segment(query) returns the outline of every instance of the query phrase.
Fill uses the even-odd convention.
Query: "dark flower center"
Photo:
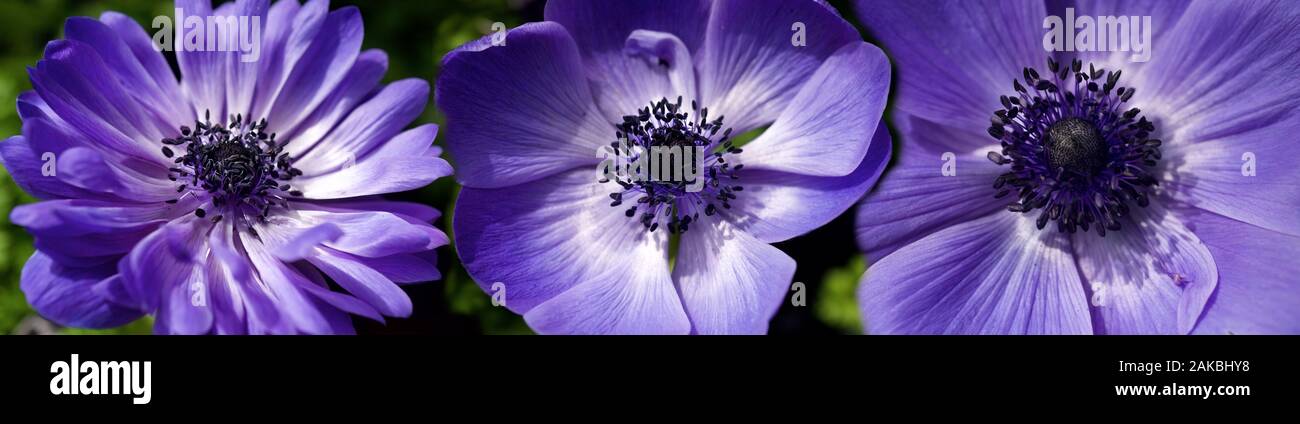
[[[1086,232],[1094,226],[1099,235],[1122,229],[1119,218],[1128,215],[1130,202],[1142,207],[1148,206],[1150,192],[1159,182],[1150,174],[1160,157],[1160,140],[1150,138],[1156,127],[1135,108],[1124,110],[1122,106],[1136,93],[1132,87],[1116,87],[1122,71],[1109,72],[1089,66],[1085,72],[1079,59],[1064,67],[1049,57],[1047,78],[1042,78],[1034,68],[1023,69],[1024,85],[1020,79],[1012,80],[1016,95],[1000,97],[1003,108],[995,112],[988,133],[1001,142],[1001,152],[990,152],[988,158],[996,164],[1011,166],[1009,171],[997,177],[994,183],[998,199],[1013,193],[1019,198],[1007,208],[1013,213],[1028,213],[1038,209],[1037,225],[1039,229],[1056,220],[1058,231],[1073,233],[1080,228]]]
[[[206,112],[203,121],[196,121],[194,130],[185,125],[180,127],[181,137],[162,139],[162,153],[169,158],[174,158],[175,166],[169,169],[169,178],[180,183],[177,190],[181,197],[166,202],[175,203],[186,196],[197,196],[210,201],[212,207],[224,213],[234,213],[241,216],[254,216],[263,221],[274,206],[288,207],[287,198],[301,196],[302,192],[292,189],[287,181],[303,173],[292,166],[292,159],[283,150],[285,143],[276,141],[275,133],[266,133],[267,121],[245,122],[242,115],[232,115],[228,125],[212,124]],[[193,212],[200,218],[206,217],[208,211],[201,207]],[[221,221],[223,214],[219,213],[212,217],[213,222]]]
[[[1094,175],[1101,170],[1109,159],[1108,149],[1106,143],[1099,130],[1091,123],[1079,118],[1069,118],[1055,122],[1049,127],[1046,134],[1046,144],[1049,168],[1064,168],[1068,171],[1083,175]]]
[[[734,183],[743,165],[729,163],[729,158],[742,152],[730,139],[732,129],[723,127],[723,116],[709,121],[707,109],[692,101],[690,114],[681,108],[682,98],[678,97],[674,104],[663,98],[632,115],[625,116],[616,133],[617,140],[610,144],[615,153],[627,159],[628,167],[624,168],[614,180],[621,187],[610,195],[612,207],[623,207],[625,203],[632,203],[625,211],[626,217],[638,219],[648,231],[654,232],[663,224],[673,234],[683,233],[703,216],[713,216],[721,209],[729,209],[743,187]],[[638,160],[643,173],[635,176]]]

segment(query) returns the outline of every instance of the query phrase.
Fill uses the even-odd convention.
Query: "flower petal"
[[[239,25],[248,25],[247,30],[241,28],[234,31],[223,31],[215,36],[223,37],[227,46],[233,46],[230,52],[221,52],[219,60],[224,62],[224,99],[224,109],[226,114],[242,114],[247,115],[252,112],[254,99],[258,94],[256,90],[260,67],[263,39],[251,40],[254,35],[260,37],[267,31],[269,0],[238,0],[224,4],[215,11],[214,15],[223,19],[222,24],[235,21]],[[243,44],[248,42],[259,43],[255,49],[244,51]],[[205,35],[213,38],[213,32],[209,31]],[[245,119],[256,119],[250,115]],[[253,29],[255,23],[258,27]],[[257,55],[252,55],[255,50]],[[228,28],[240,28],[236,26]]]
[[[1176,214],[1159,204],[1154,203],[1145,208],[1132,208],[1131,218],[1120,231],[1109,231],[1103,239],[1093,232],[1078,233],[1073,236],[1075,254],[1084,280],[1090,286],[1091,304],[1096,312],[1094,321],[1108,334],[1185,334],[1191,331],[1220,278],[1214,260],[1208,250]]]
[[[853,173],[840,177],[817,177],[767,170],[746,168],[738,181],[745,188],[732,203],[733,209],[723,211],[736,225],[759,240],[769,243],[784,241],[816,229],[836,218],[860,199],[875,183],[890,159],[891,141],[886,125],[879,125],[865,157]]]
[[[796,264],[788,255],[723,220],[713,220],[707,223],[702,223],[683,234],[677,262],[673,270],[673,278],[681,294],[681,299],[694,330],[697,334],[764,334],[790,287]]]
[[[615,140],[614,126],[596,110],[576,44],[561,25],[549,22],[524,25],[509,31],[503,46],[492,46],[487,38],[474,42],[446,55],[437,85],[437,103],[448,116],[448,148],[458,165],[457,179],[468,187],[497,188],[534,180],[566,170],[598,163],[597,148]]]
[[[992,187],[996,177],[1007,170],[987,160],[987,152],[1001,150],[995,145],[988,145],[971,153],[927,150],[928,145],[911,141],[943,138],[952,130],[931,124],[926,121],[907,120],[915,125],[905,125],[900,128],[904,141],[898,163],[883,176],[877,186],[862,202],[857,211],[857,239],[869,259],[875,261],[908,244],[939,230],[1002,210],[1010,200],[994,198],[998,191]]]
[[[762,135],[745,146],[744,162],[749,166],[815,176],[846,176],[859,167],[880,122],[889,91],[889,62],[877,47],[864,43],[850,43],[834,53],[810,76],[788,106]]]
[[[133,18],[120,13],[110,11],[102,14],[99,20],[112,29],[120,38],[136,61],[145,70],[145,81],[152,83],[161,97],[177,108],[163,112],[188,114],[193,111],[188,109],[188,105],[179,103],[182,98],[179,83],[166,59],[159,51],[155,50],[151,37]]]
[[[326,211],[303,208],[292,213],[269,217],[267,222],[259,227],[258,232],[264,235],[263,241],[274,251],[274,255],[286,261],[294,261],[308,256],[311,248],[323,246],[362,257],[381,257],[396,254],[411,253],[427,251],[446,244],[446,236],[426,223],[412,223],[395,214],[379,211]]]
[[[1012,3],[994,0],[958,1],[927,0],[900,2],[876,0],[857,0],[856,10],[867,31],[882,43],[896,67],[898,84],[895,105],[897,109],[943,125],[979,130],[988,126],[992,112],[999,109],[999,96],[1012,92],[1012,80],[1021,76],[1023,67],[1041,67],[1048,56],[1042,45],[1044,33],[1043,20],[1047,13],[1043,2]],[[982,139],[970,146],[968,150],[987,144]]]
[[[542,334],[687,334],[690,330],[690,323],[667,273],[654,267],[631,264],[630,269],[611,270],[578,284],[573,288],[547,300],[524,314],[524,318],[531,328]]]
[[[152,73],[144,66],[157,66],[162,57],[157,51],[141,52],[133,51],[133,47],[128,45],[125,37],[132,37],[133,42],[140,43],[139,36],[145,35],[138,25],[132,28],[124,24],[128,29],[119,36],[119,31],[100,21],[84,17],[73,17],[66,20],[65,31],[66,39],[79,41],[94,48],[108,69],[126,92],[137,101],[144,111],[142,124],[152,124],[159,133],[167,134],[174,130],[177,124],[188,118],[188,114],[181,114],[185,107],[174,76],[170,74],[170,68],[165,76]]]
[[[617,118],[634,112],[661,98],[675,99],[678,95],[686,97],[685,104],[697,98],[691,52],[697,51],[703,40],[710,7],[710,0],[639,0],[612,2],[576,0],[547,1],[545,13],[546,20],[561,24],[573,37],[581,54],[596,102],[607,117],[617,123]],[[652,44],[666,48],[651,52],[645,48]],[[671,74],[691,76],[677,81],[670,78]]]
[[[191,215],[166,223],[137,243],[118,264],[125,291],[138,309],[153,312],[172,306],[164,304],[174,300],[172,289],[193,279],[198,264],[207,254],[204,233],[194,227],[203,221]]]
[[[156,125],[146,124],[153,121],[149,113],[136,101],[113,75],[111,69],[91,46],[74,40],[57,40],[47,46],[44,58],[29,73],[34,89],[59,118],[86,140],[80,144],[94,146],[107,155],[144,161],[154,166],[165,166],[169,163],[154,143],[169,135]]]
[[[383,147],[416,118],[424,109],[428,99],[429,87],[425,81],[418,79],[405,79],[386,86],[377,94],[354,110],[323,139],[298,157],[295,166],[303,170],[305,177],[317,176],[334,170],[356,161]],[[432,145],[432,138],[418,141],[426,148]]]
[[[429,124],[402,133],[361,157],[353,164],[344,164],[343,168],[314,177],[307,177],[294,180],[294,186],[299,188],[307,199],[339,199],[399,192],[424,187],[435,180],[452,174],[452,168],[444,159],[435,156],[435,151],[429,147],[437,131],[437,126]]]
[[[0,143],[0,161],[14,182],[27,193],[39,199],[76,198],[103,200],[120,200],[115,196],[104,193],[91,192],[46,175],[49,165],[53,165],[57,176],[57,156],[49,157],[45,153],[54,154],[51,152],[34,150],[29,139],[23,136],[14,136]]]
[[[852,42],[862,42],[858,32],[848,23],[828,8],[812,1],[762,0],[715,0],[704,44],[695,56],[700,83],[701,96],[709,108],[712,116],[725,116],[727,124],[740,133],[771,123],[792,103],[802,87],[830,55]]]
[[[255,95],[251,107],[251,116],[264,117],[270,112],[270,108],[279,96],[282,87],[289,74],[311,44],[327,15],[329,6],[327,0],[313,0],[301,5],[298,1],[277,1],[268,8],[262,33],[260,57],[254,91]],[[283,131],[277,126],[270,128],[276,131]],[[269,126],[278,124],[268,122]]]
[[[949,227],[905,246],[868,267],[859,291],[859,300],[868,333],[877,334],[1089,334],[1092,330],[1085,294],[1066,237],[1056,232],[1037,230],[1033,220],[1009,213],[999,213]]]
[[[169,221],[172,215],[169,210],[158,205],[126,205],[88,200],[74,200],[70,199],[39,202],[15,207],[11,214],[10,221],[28,230],[35,239],[35,245],[46,256],[52,257],[63,265],[88,266],[114,261],[120,256],[128,252],[163,223]]]
[[[658,297],[659,285],[666,282],[671,286],[667,261],[667,242],[663,232],[649,233],[635,220],[625,217],[622,209],[610,207],[608,194],[612,192],[611,184],[599,184],[595,170],[574,170],[532,183],[497,189],[463,188],[457,202],[453,224],[459,256],[468,272],[488,294],[504,288],[507,308],[518,313],[526,313],[543,302],[581,285],[595,282],[582,290],[592,294],[624,286],[643,285]],[[613,306],[587,300],[582,308],[595,310]],[[616,297],[601,297],[612,302]],[[494,289],[494,282],[503,284]]]
[[[214,319],[213,311],[209,299],[212,286],[226,282],[209,263],[198,262],[189,267],[189,273],[180,279],[168,281],[160,289],[163,299],[156,312],[155,334],[206,334],[211,330]]]
[[[1293,163],[1295,157],[1300,157],[1300,143],[1295,142],[1294,135],[1300,132],[1300,114],[1294,114],[1280,122],[1194,144],[1174,144],[1165,149],[1164,166],[1171,170],[1162,183],[1170,197],[1183,203],[1268,229],[1294,235],[1300,235],[1300,213],[1295,213],[1300,206],[1300,168]]]
[[[1300,83],[1293,79],[1276,77],[1278,71],[1300,67],[1300,33],[1294,30],[1300,23],[1300,9],[1284,2],[1245,1],[1241,2],[1200,2],[1188,4],[1176,26],[1169,28],[1153,59],[1135,74],[1134,86],[1139,87],[1136,101],[1164,132],[1168,143],[1190,143],[1228,138],[1265,127],[1294,116],[1300,105]]]
[[[1300,237],[1279,233],[1210,213],[1186,214],[1186,222],[1211,253],[1217,266],[1219,281],[1194,331],[1199,334],[1300,334],[1300,278],[1300,261],[1295,261],[1295,252],[1300,251]]]
[[[275,100],[266,116],[268,121],[284,128],[295,128],[302,119],[310,115],[336,88],[350,71],[360,52],[363,35],[363,24],[358,8],[346,7],[328,13],[308,46],[287,76],[283,84],[276,92]],[[405,116],[405,110],[393,110],[395,115],[392,119],[399,120]],[[411,121],[407,119],[399,124],[398,130]],[[423,107],[425,99],[419,101],[420,110],[415,110],[416,115]],[[423,97],[427,97],[427,86]]]
[[[293,140],[284,147],[294,157],[298,157],[313,147],[351,113],[357,105],[366,100],[375,92],[388,67],[388,56],[381,50],[368,50],[361,53],[357,58],[351,69],[329,97],[323,100],[312,115],[301,121],[297,127],[285,129],[279,132],[281,139]]]
[[[271,255],[265,245],[247,233],[240,233],[240,239],[254,267],[260,283],[255,286],[255,297],[249,302],[262,307],[270,306],[279,317],[279,321],[268,323],[275,326],[265,329],[251,327],[256,321],[250,320],[250,333],[274,332],[278,333],[288,331],[315,334],[326,334],[335,332],[328,316],[329,308],[322,308],[314,297],[308,297],[305,286],[315,284]]]
[[[143,312],[122,306],[109,301],[92,289],[96,285],[108,279],[117,278],[116,271],[112,265],[87,268],[74,268],[60,265],[47,255],[38,251],[29,258],[24,266],[21,279],[21,288],[31,306],[44,317],[64,326],[91,328],[110,328],[128,323],[142,316]]]
[[[366,265],[362,258],[327,248],[316,250],[315,255],[307,259],[315,265],[340,286],[384,315],[396,317],[409,317],[412,311],[412,305],[410,299],[402,289],[382,274]]]

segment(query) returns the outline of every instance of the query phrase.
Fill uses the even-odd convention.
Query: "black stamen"
[[[210,123],[210,111],[205,111],[203,120],[195,122],[194,127],[180,126],[178,138],[163,138],[161,152],[168,158],[175,156],[176,167],[169,168],[169,179],[182,182],[177,188],[178,193],[187,191],[211,202],[212,206],[240,217],[252,214],[264,220],[272,205],[288,206],[285,196],[303,196],[299,190],[290,191],[288,181],[302,172],[292,167],[293,159],[283,151],[284,145],[275,143],[275,134],[265,134],[266,120],[246,121],[242,113],[232,115],[227,125]],[[207,215],[206,209],[198,208],[193,213],[201,218]],[[221,222],[223,214],[214,216],[212,222]],[[173,199],[165,202],[175,204],[180,199]]]
[[[661,219],[666,221],[664,226],[672,233],[684,233],[699,215],[698,207],[707,205],[704,212],[707,217],[715,214],[716,210],[709,198],[729,207],[728,200],[737,198],[732,191],[742,191],[738,185],[721,182],[739,179],[738,172],[743,165],[730,166],[726,157],[744,152],[729,140],[732,130],[723,126],[723,117],[708,120],[708,108],[702,108],[695,100],[690,103],[690,112],[698,111],[698,116],[692,119],[689,112],[682,108],[683,98],[678,97],[674,103],[664,97],[625,117],[615,133],[619,140],[609,144],[629,163],[638,162],[672,172],[692,170],[699,181],[682,178],[666,178],[662,175],[656,180],[642,176],[630,177],[621,172],[616,181],[620,190],[610,194],[612,207],[619,207],[635,198],[635,205],[625,211],[625,215],[630,218],[640,213],[639,222],[651,233],[659,228]],[[694,163],[680,163],[685,157],[679,156],[671,164],[661,164],[662,156],[655,156],[656,149],[681,148],[680,152],[690,151]],[[722,137],[714,138],[721,131]]]
[[[999,98],[1005,109],[996,112],[987,133],[1001,142],[1001,151],[988,153],[988,159],[997,165],[1010,165],[1010,170],[994,180],[995,197],[1000,198],[1015,193],[1018,200],[1006,208],[1012,213],[1025,213],[1041,208],[1035,223],[1041,230],[1054,220],[1058,231],[1072,233],[1093,228],[1101,235],[1122,228],[1119,218],[1128,216],[1130,201],[1143,208],[1149,204],[1150,189],[1158,183],[1150,169],[1161,156],[1159,140],[1148,138],[1157,128],[1134,108],[1126,110],[1120,106],[1132,98],[1136,90],[1131,87],[1116,87],[1122,71],[1108,72],[1089,64],[1085,73],[1082,62],[1074,59],[1067,68],[1049,58],[1047,79],[1043,79],[1030,67],[1021,72],[1030,89],[1013,79],[1012,89],[1018,94]],[[1100,87],[1097,82],[1103,74],[1107,77]]]

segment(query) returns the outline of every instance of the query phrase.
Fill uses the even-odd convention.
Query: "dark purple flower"
[[[419,188],[452,171],[431,143],[438,129],[432,124],[401,131],[425,109],[428,83],[414,79],[378,85],[387,67],[386,54],[377,50],[360,51],[363,29],[359,11],[350,7],[330,12],[327,1],[296,2],[237,1],[212,10],[206,0],[176,2],[186,16],[256,16],[260,22],[260,60],[244,62],[239,51],[177,51],[182,78],[178,80],[143,28],[126,16],[110,12],[97,19],[73,17],[65,25],[66,39],[51,42],[30,76],[35,90],[21,95],[18,104],[24,132],[0,144],[4,165],[19,185],[43,201],[14,208],[12,221],[33,233],[37,250],[23,270],[21,286],[36,311],[62,325],[110,328],[153,313],[158,333],[351,333],[350,313],[374,319],[411,314],[411,301],[397,284],[438,279],[433,249],[447,243],[446,235],[429,225],[439,214],[427,206],[381,200],[377,195]],[[56,164],[54,176],[41,167]],[[329,280],[347,292],[330,290]]]
[[[867,330],[872,333],[1060,333],[1079,334],[1300,333],[1300,209],[1300,143],[1300,83],[1291,77],[1300,67],[1300,8],[1289,2],[1168,2],[1090,1],[1044,2],[956,1],[859,1],[857,10],[865,26],[891,53],[900,78],[894,118],[903,143],[899,161],[860,207],[858,235],[871,263],[858,294]],[[1048,51],[1046,17],[1067,17],[1067,7],[1074,17],[1150,16],[1149,62],[1141,62],[1137,51]]]
[[[437,102],[448,115],[449,147],[457,162],[463,189],[456,207],[454,225],[458,251],[468,271],[486,292],[504,294],[505,304],[541,333],[763,333],[789,289],[796,262],[770,244],[816,229],[847,209],[872,185],[890,156],[890,138],[879,120],[889,89],[889,65],[878,48],[862,42],[857,31],[826,5],[810,0],[709,0],[640,1],[552,0],[546,6],[546,21],[512,29],[499,46],[489,36],[447,55],[437,87]],[[597,148],[616,144],[621,137],[641,147],[674,145],[707,147],[703,191],[684,191],[679,183],[599,181]],[[769,125],[760,137],[742,146],[728,144],[729,137]],[[669,240],[679,240],[673,257]]]

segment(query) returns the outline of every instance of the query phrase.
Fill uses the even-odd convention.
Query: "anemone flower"
[[[157,333],[352,333],[350,313],[378,320],[411,314],[411,301],[397,284],[438,279],[433,249],[447,242],[445,235],[430,225],[438,212],[426,206],[381,200],[377,195],[418,188],[452,171],[431,145],[437,128],[432,124],[401,131],[421,113],[428,99],[428,83],[413,79],[378,85],[387,65],[383,51],[361,51],[362,19],[355,7],[329,11],[328,2],[283,0],[270,7],[265,1],[240,1],[212,9],[206,1],[177,1],[184,16],[256,17],[260,45],[260,60],[245,62],[247,52],[178,50],[179,81],[144,29],[125,15],[109,12],[98,19],[75,17],[66,21],[66,39],[51,42],[30,75],[34,90],[19,96],[23,133],[0,143],[4,164],[17,184],[42,201],[14,208],[11,219],[33,233],[37,250],[22,270],[21,288],[36,311],[60,324],[79,327],[112,327],[153,313]],[[208,35],[233,39],[237,35],[224,32]]]
[[[817,229],[850,207],[873,183],[889,158],[890,138],[879,120],[888,93],[889,65],[880,50],[861,41],[859,34],[830,7],[817,1],[693,0],[649,1],[552,0],[545,7],[545,22],[522,25],[501,37],[473,41],[446,56],[436,99],[448,117],[448,148],[457,163],[457,177],[465,187],[458,198],[453,224],[457,249],[470,276],[540,333],[762,333],[789,291],[796,262],[771,244]],[[682,180],[608,179],[600,171],[600,149],[621,144],[644,148],[677,146],[702,149],[697,178],[705,179],[697,192],[686,189]],[[766,128],[742,147],[730,137]]]
[[[1155,2],[1107,1],[1049,2],[893,1],[858,1],[857,9],[865,26],[892,55],[900,80],[894,119],[902,140],[901,159],[859,209],[858,235],[871,263],[860,287],[859,298],[867,330],[873,333],[1058,333],[1079,334],[1300,333],[1300,271],[1300,169],[1293,162],[1300,152],[1295,136],[1300,130],[1300,82],[1283,77],[1300,69],[1300,8],[1288,2]],[[1151,35],[1149,41],[1111,37],[1103,46],[1097,24],[1125,19],[1131,36]],[[1067,25],[1061,35],[1076,37],[1074,47],[1058,51],[1051,17],[1077,23],[1086,15],[1095,25]]]

